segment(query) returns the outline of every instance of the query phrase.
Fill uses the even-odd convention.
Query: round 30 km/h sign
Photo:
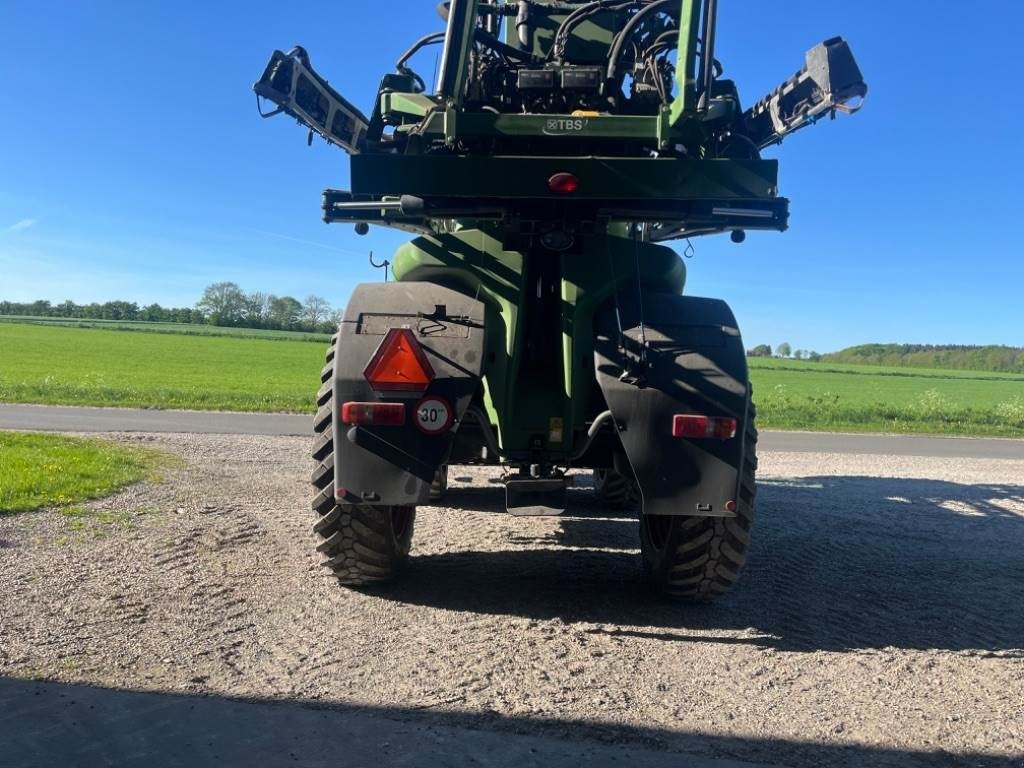
[[[444,433],[450,428],[454,418],[453,410],[445,399],[437,396],[428,396],[417,403],[415,407],[414,422],[417,428],[422,432],[429,435],[435,435]]]

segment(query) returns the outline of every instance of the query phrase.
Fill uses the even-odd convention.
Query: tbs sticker
[[[429,435],[435,435],[444,433],[450,428],[454,418],[453,410],[445,399],[437,396],[429,396],[419,401],[415,407],[414,422],[417,428],[422,432]]]
[[[547,120],[543,132],[548,135],[560,135],[576,133],[583,131],[588,127],[590,121],[586,119],[562,118]]]

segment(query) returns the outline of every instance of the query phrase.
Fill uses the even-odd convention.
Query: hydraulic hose
[[[589,17],[602,10],[617,11],[639,6],[652,0],[596,0],[573,11],[561,23],[553,39],[553,43],[548,54],[548,60],[556,60],[562,63],[564,56],[564,51],[573,28]]]
[[[613,419],[613,415],[610,410],[606,410],[598,415],[593,422],[588,430],[586,438],[582,446],[571,454],[569,461],[572,462],[582,458],[590,448],[595,438],[604,424]]]
[[[424,47],[444,40],[446,32],[437,32],[425,36],[421,38],[408,49],[397,61],[395,66],[397,71],[402,71],[407,61],[420,50]]]
[[[608,82],[616,79],[618,75],[618,64],[626,43],[632,36],[640,24],[649,17],[657,13],[673,9],[678,12],[680,7],[679,0],[658,0],[639,11],[633,16],[614,40],[609,56],[608,69],[606,75]]]
[[[474,39],[479,43],[506,57],[531,64],[537,64],[544,63],[542,59],[528,52],[506,44],[483,29],[477,28],[474,33]],[[449,15],[450,0],[446,0],[437,5],[437,12],[446,23]],[[420,43],[427,44],[424,37],[403,59],[415,53],[421,47]],[[438,33],[442,40],[446,33]]]
[[[479,427],[486,446],[493,455],[499,457],[506,457],[508,454],[500,449],[488,416],[479,406],[471,405],[466,409],[466,415],[471,415]]]

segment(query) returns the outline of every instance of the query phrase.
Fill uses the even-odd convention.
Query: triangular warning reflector
[[[364,377],[373,389],[379,391],[406,391],[421,392],[425,391],[435,374],[421,346],[410,329],[400,329],[392,328],[387,333],[364,371]]]

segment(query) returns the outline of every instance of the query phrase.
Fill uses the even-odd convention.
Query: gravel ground
[[[135,434],[115,439],[163,448],[186,459],[159,484],[143,484],[88,506],[92,514],[72,519],[49,510],[0,519],[0,675],[144,690],[297,701],[391,712],[398,718],[438,718],[471,726],[632,743],[710,756],[789,765],[1024,765],[1024,462],[775,453],[762,455],[758,517],[749,564],[736,591],[711,606],[683,606],[651,597],[640,580],[636,520],[593,506],[585,489],[572,492],[572,508],[561,518],[513,518],[502,513],[502,493],[482,470],[455,468],[446,507],[421,507],[416,522],[413,569],[404,583],[377,593],[342,590],[317,566],[307,512],[308,440],[282,437]]]

